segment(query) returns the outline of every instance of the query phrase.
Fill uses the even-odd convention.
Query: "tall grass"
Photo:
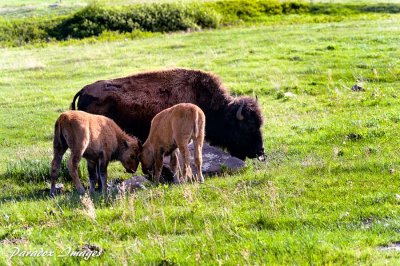
[[[7,163],[5,174],[4,176],[5,178],[17,180],[21,182],[33,182],[31,183],[40,182],[49,182],[50,180],[51,160],[48,158],[26,159],[27,158]],[[67,164],[67,159],[64,158],[62,161],[59,174],[58,173],[59,181],[71,181],[68,171]],[[81,163],[81,165],[78,170],[81,177],[87,177],[86,169],[85,168],[85,163]]]

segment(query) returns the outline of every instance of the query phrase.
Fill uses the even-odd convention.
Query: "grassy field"
[[[291,264],[352,264],[397,265],[400,260],[400,252],[382,248],[400,241],[399,142],[400,119],[399,106],[400,15],[364,15],[332,22],[328,17],[290,16],[279,22],[191,33],[166,34],[138,40],[21,47],[1,49],[0,76],[0,264],[64,265],[73,263],[115,265],[126,264],[182,264],[274,265]],[[54,122],[60,112],[67,109],[75,93],[85,85],[99,79],[113,78],[145,70],[170,67],[186,67],[211,71],[219,75],[234,94],[258,95],[265,120],[263,130],[267,162],[247,161],[248,167],[241,173],[210,178],[202,185],[188,185],[152,188],[129,195],[117,195],[108,202],[96,195],[92,200],[79,199],[69,181],[64,181],[68,193],[53,200],[48,198],[48,173],[52,151],[51,146]],[[22,252],[55,252],[45,257],[10,257],[18,248]],[[79,251],[103,249],[100,256],[87,259],[74,256]],[[110,168],[110,177],[129,178],[117,163]],[[365,91],[355,92],[350,89],[357,83]],[[86,185],[86,172],[82,167]]]

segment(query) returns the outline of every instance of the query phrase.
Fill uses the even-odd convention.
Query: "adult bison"
[[[127,132],[136,136],[144,142],[149,134],[151,120],[157,113],[178,103],[194,103],[204,111],[206,118],[206,139],[212,145],[219,146],[227,149],[232,155],[244,160],[246,157],[264,159],[264,153],[261,129],[263,121],[259,104],[255,99],[248,97],[233,98],[217,76],[202,71],[186,69],[172,69],[166,70],[141,73],[117,79],[97,81],[84,87],[75,95],[70,107],[74,111],[76,99],[78,109],[91,113],[104,115],[112,119]]]

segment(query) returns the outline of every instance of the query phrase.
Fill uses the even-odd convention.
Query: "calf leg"
[[[197,181],[201,183],[204,183],[204,178],[202,174],[202,152],[203,140],[201,139],[195,139],[193,140],[194,154],[194,158],[196,166],[197,172]]]
[[[55,186],[57,178],[59,172],[62,159],[67,149],[67,147],[65,147],[61,144],[56,143],[54,144],[53,159],[51,163],[51,184],[50,195],[53,196],[56,194],[56,188]]]
[[[190,158],[190,154],[187,146],[187,142],[186,142],[182,145],[180,145],[178,146],[183,159],[183,177],[185,181],[188,181],[188,177],[192,178],[191,177]]]
[[[107,181],[108,175],[107,171],[108,163],[106,160],[99,160],[98,167],[98,171],[100,178],[101,182],[102,192],[103,196],[106,196],[107,192]]]
[[[162,173],[163,161],[163,154],[158,151],[155,153],[154,174],[155,184],[158,185],[160,181],[161,171]]]
[[[99,189],[101,189],[101,184],[99,180],[98,173],[97,165],[96,162],[88,160],[87,161],[87,166],[89,175],[90,187],[90,192],[93,193],[95,192],[95,188],[97,183],[99,182]]]
[[[79,163],[81,159],[81,155],[77,155],[72,152],[74,151],[71,151],[71,156],[68,162],[68,165],[69,173],[71,176],[76,188],[77,189],[79,194],[81,194],[81,195],[85,193],[85,190],[81,183],[78,172],[78,169]]]
[[[170,163],[170,167],[171,171],[173,174],[173,181],[175,184],[179,184],[180,182],[179,175],[179,171],[180,167],[179,166],[178,153],[178,149],[175,149],[171,154]]]

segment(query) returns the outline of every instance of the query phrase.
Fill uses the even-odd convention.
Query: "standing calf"
[[[107,186],[107,167],[110,161],[116,160],[120,161],[128,172],[135,173],[139,163],[138,156],[141,150],[141,144],[137,139],[128,135],[120,129],[114,121],[104,116],[90,114],[80,111],[66,111],[60,115],[55,124],[54,141],[53,145],[54,155],[51,165],[51,195],[55,195],[55,183],[59,171],[62,158],[67,149],[70,148],[71,154],[68,164],[68,170],[77,189],[81,195],[85,192],[78,175],[78,166],[82,157],[86,158],[89,173],[90,185],[90,191],[93,192],[97,182],[105,195]],[[101,184],[99,181],[100,176]]]
[[[163,162],[164,155],[171,155],[171,169],[174,174],[174,183],[180,183],[177,171],[177,167],[179,164],[177,150],[178,147],[184,161],[183,171],[183,177],[186,181],[191,172],[190,163],[190,154],[188,148],[189,141],[193,139],[195,161],[197,169],[197,180],[204,183],[202,172],[202,148],[204,140],[205,124],[205,116],[202,110],[194,104],[188,103],[181,103],[164,110],[157,114],[152,120],[149,135],[143,146],[143,150],[140,156],[140,159],[144,172],[152,171],[157,185],[159,183]]]

